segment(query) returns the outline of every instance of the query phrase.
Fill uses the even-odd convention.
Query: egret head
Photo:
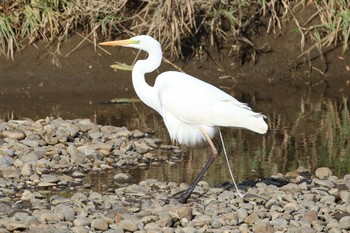
[[[99,43],[99,45],[106,46],[118,46],[129,47],[143,50],[148,52],[148,50],[153,49],[157,47],[160,49],[160,45],[159,42],[150,36],[146,35],[138,35],[140,36],[136,36],[129,39],[124,40],[120,40],[104,42]]]

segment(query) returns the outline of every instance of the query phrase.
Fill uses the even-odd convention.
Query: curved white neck
[[[155,110],[160,113],[161,108],[157,91],[154,87],[148,85],[145,79],[145,73],[149,73],[153,71],[159,67],[161,63],[162,57],[162,51],[153,51],[146,60],[140,60],[136,62],[133,68],[132,73],[132,80],[135,91],[139,98],[147,105]]]

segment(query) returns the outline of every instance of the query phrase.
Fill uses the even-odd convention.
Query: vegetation
[[[105,0],[5,0],[0,2],[0,53],[8,57],[13,57],[15,50],[19,50],[39,40],[46,41],[48,46],[55,46],[57,53],[63,41],[75,33],[82,33],[96,44],[97,40],[116,37],[123,34],[133,35],[140,34],[149,34],[160,40],[164,48],[174,56],[184,58],[195,53],[206,51],[209,46],[216,46],[219,50],[225,45],[243,61],[254,57],[261,49],[254,47],[253,38],[262,30],[278,33],[283,29],[284,22],[295,22],[295,27],[300,35],[302,54],[306,54],[315,49],[320,51],[329,46],[342,46],[344,52],[349,49],[350,19],[350,6],[347,0],[317,0],[312,1],[300,0],[264,0],[242,1],[216,0],[210,1],[154,0],[145,1]],[[307,6],[315,12],[305,22],[298,18],[296,13]],[[307,40],[311,41],[305,49],[305,45]]]

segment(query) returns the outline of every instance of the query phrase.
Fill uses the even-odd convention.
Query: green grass
[[[13,58],[14,52],[40,40],[47,42],[47,46],[56,46],[58,52],[61,45],[68,37],[76,33],[83,34],[95,43],[102,40],[114,38],[120,35],[126,35],[148,34],[155,37],[162,43],[164,50],[169,51],[172,56],[185,58],[197,53],[202,54],[208,51],[210,46],[216,46],[219,50],[224,46],[232,46],[231,50],[242,60],[254,59],[258,48],[254,48],[253,40],[262,27],[269,33],[279,33],[283,28],[285,22],[295,21],[301,40],[300,46],[304,55],[316,49],[321,50],[330,46],[342,46],[344,52],[349,50],[350,20],[350,9],[346,0],[331,1],[327,0],[314,0],[311,4],[315,12],[311,17],[304,22],[296,17],[296,12],[302,7],[310,7],[305,0],[290,1],[266,0],[241,1],[237,0],[199,1],[168,0],[158,1],[154,0],[146,1],[98,0],[83,0],[79,1],[71,0],[7,0],[0,2],[0,53],[7,57]],[[304,47],[307,39],[311,41],[309,47]]]

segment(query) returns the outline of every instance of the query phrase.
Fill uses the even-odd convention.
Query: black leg
[[[205,173],[207,171],[218,155],[218,151],[215,146],[213,142],[209,137],[205,130],[203,129],[201,129],[201,130],[205,137],[212,150],[212,155],[204,167],[187,190],[184,191],[179,198],[175,198],[181,203],[186,203],[186,202],[191,195],[194,189]]]
[[[175,198],[181,203],[186,203],[188,199],[191,195],[194,189],[205,173],[213,162],[217,156],[217,155],[215,156],[211,156],[210,158],[204,167],[187,190],[184,191],[179,198]]]

